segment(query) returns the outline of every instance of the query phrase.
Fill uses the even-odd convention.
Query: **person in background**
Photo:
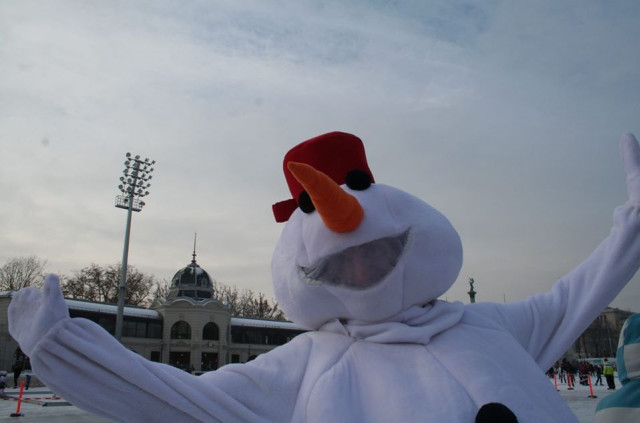
[[[618,375],[622,388],[599,401],[595,411],[595,423],[640,423],[640,314],[634,314],[625,322],[620,335],[617,352]]]
[[[6,380],[6,371],[0,371],[0,397],[4,397],[5,396]]]
[[[606,379],[608,387],[608,390],[615,390],[614,369],[612,363],[607,359],[605,359],[604,362],[603,373]]]
[[[597,376],[595,383],[596,386],[603,386],[602,377],[602,375],[603,369],[601,364],[597,364],[595,367],[596,376]]]
[[[567,383],[566,374],[566,367],[563,362],[563,364],[558,366],[559,382],[562,383]]]
[[[18,381],[20,376],[23,369],[21,365],[19,363],[15,363],[12,367],[14,384],[14,388],[18,388]]]

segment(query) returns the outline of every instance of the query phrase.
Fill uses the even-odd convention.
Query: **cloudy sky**
[[[35,255],[48,262],[46,271],[69,274],[90,264],[115,264],[122,259],[126,212],[113,206],[127,151],[157,160],[146,208],[133,216],[129,263],[162,281],[191,261],[194,233],[198,233],[197,261],[218,281],[271,294],[270,257],[283,225],[274,222],[270,204],[290,197],[280,168],[284,154],[298,142],[335,129],[362,137],[376,180],[409,191],[441,210],[459,230],[465,249],[465,265],[446,299],[467,301],[468,278],[474,277],[478,300],[513,301],[544,290],[586,257],[610,229],[612,209],[626,201],[625,177],[619,162],[618,141],[623,132],[640,133],[639,4],[636,0],[514,1],[221,1],[58,1],[4,0],[0,8],[0,265],[14,257]],[[612,305],[640,312],[640,277],[636,277]]]

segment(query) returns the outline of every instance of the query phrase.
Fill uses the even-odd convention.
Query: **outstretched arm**
[[[545,370],[551,366],[609,304],[635,274],[640,265],[640,148],[634,136],[630,134],[624,134],[619,145],[626,175],[629,200],[614,212],[613,225],[609,235],[595,250],[589,257],[568,274],[555,283],[551,291],[531,297],[524,301],[507,304],[478,304],[474,309],[497,320],[510,331]]]
[[[42,292],[34,287],[26,287],[13,294],[8,311],[9,325],[9,331],[19,344],[24,353],[29,356],[37,344],[49,331],[58,322],[69,318],[69,312],[60,290],[59,279],[55,274],[47,275]]]
[[[230,365],[198,377],[167,365],[151,362],[126,349],[102,328],[89,320],[77,318],[71,319],[56,276],[50,275],[46,281],[42,292],[34,288],[26,288],[15,294],[9,308],[9,330],[30,359],[35,373],[52,389],[76,405],[95,414],[121,421],[187,422],[198,421],[249,422],[286,421],[290,420],[307,353],[305,342],[291,343],[278,351],[263,355],[249,365]]]

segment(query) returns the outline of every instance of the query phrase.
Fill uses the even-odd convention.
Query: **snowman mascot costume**
[[[285,157],[284,171],[293,199],[273,205],[277,221],[287,221],[272,258],[272,275],[277,299],[289,318],[311,330],[246,364],[231,364],[197,377],[170,366],[149,361],[126,349],[98,325],[84,318],[70,318],[55,275],[48,276],[42,291],[27,287],[14,295],[9,310],[9,330],[31,361],[35,373],[57,393],[81,408],[116,421],[144,422],[528,422],[578,422],[544,374],[635,274],[640,264],[640,152],[636,138],[627,133],[620,141],[630,201],[615,210],[610,234],[583,263],[555,283],[552,289],[519,302],[502,304],[445,302],[437,299],[455,282],[462,263],[462,247],[457,232],[445,217],[423,201],[396,188],[374,182],[361,141],[353,135],[335,132],[310,139],[292,149]]]

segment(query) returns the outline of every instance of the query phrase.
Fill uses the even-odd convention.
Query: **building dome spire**
[[[197,233],[194,233],[194,244],[191,263],[177,272],[172,279],[167,299],[174,299],[182,297],[191,298],[197,300],[211,299],[215,298],[212,280],[206,271],[199,266],[196,261],[196,247]]]
[[[192,256],[192,264],[196,265],[197,267],[196,260],[196,247],[197,233],[194,233],[194,246]]]

